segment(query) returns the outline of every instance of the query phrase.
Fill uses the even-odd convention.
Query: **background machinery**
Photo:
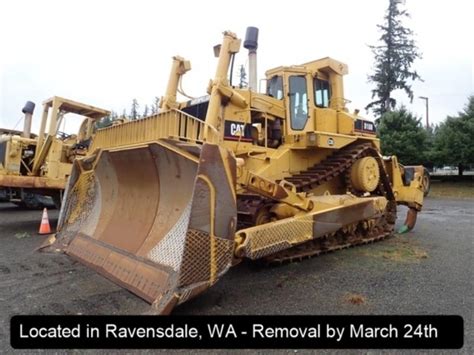
[[[41,207],[54,207],[54,203],[51,197],[30,193],[25,192],[21,189],[0,188],[0,202],[12,202],[18,205],[32,208]],[[13,135],[22,136],[23,132],[21,131],[3,128],[0,128],[0,136]],[[36,138],[37,136],[31,133],[30,138]]]
[[[47,203],[48,196],[52,198],[56,206],[60,205],[61,198],[67,179],[70,174],[73,160],[77,157],[84,156],[90,143],[94,121],[108,115],[108,111],[59,97],[54,97],[43,102],[43,110],[39,135],[31,134],[32,117],[35,106],[33,102],[28,101],[22,111],[25,115],[23,132],[0,129],[0,194],[4,199],[33,208]],[[77,135],[70,135],[59,131],[67,113],[83,116],[83,121]]]
[[[343,76],[349,72],[345,64],[328,57],[296,66],[274,68],[266,72],[267,93],[255,93],[256,80],[254,70],[250,71],[251,89],[235,89],[228,81],[229,65],[242,43],[232,32],[225,32],[222,44],[214,48],[218,58],[216,73],[207,90],[208,96],[185,102],[177,102],[176,96],[181,76],[191,68],[189,62],[179,57],[174,58],[169,84],[159,113],[143,119],[99,130],[95,136],[87,157],[75,161],[59,220],[59,232],[50,241],[53,250],[60,249],[150,302],[158,313],[169,313],[172,308],[209,288],[232,266],[244,258],[281,262],[313,256],[325,252],[383,239],[393,233],[398,203],[409,207],[405,229],[412,229],[423,202],[423,166],[401,167],[395,156],[382,158],[374,124],[347,112],[343,91]],[[244,45],[251,52],[250,67],[255,67],[258,29],[249,27]]]

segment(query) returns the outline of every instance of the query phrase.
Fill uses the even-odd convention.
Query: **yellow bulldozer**
[[[91,140],[95,121],[110,114],[109,111],[67,99],[56,96],[43,102],[43,109],[39,135],[31,134],[32,119],[35,106],[34,102],[28,101],[22,111],[24,115],[24,128],[22,132],[0,129],[0,160],[0,190],[4,199],[10,201],[30,207],[38,206],[36,195],[51,197],[55,205],[59,207],[66,183],[71,171],[74,159],[85,155]],[[71,135],[60,131],[61,125],[64,121],[67,114],[75,114],[74,119],[83,118],[78,134]]]
[[[237,89],[229,80],[229,68],[242,43],[234,33],[224,31],[223,42],[213,49],[218,59],[215,77],[208,85],[207,96],[183,102],[176,101],[182,76],[191,68],[189,61],[174,56],[170,78],[159,114],[100,130],[96,133],[87,157],[76,160],[67,187],[59,222],[59,232],[49,241],[53,250],[61,250],[151,303],[156,313],[167,314],[176,306],[208,289],[235,264],[244,259],[263,259],[272,264],[314,256],[326,252],[383,239],[393,233],[398,203],[409,207],[404,229],[413,229],[418,211],[422,209],[424,171],[422,166],[402,167],[395,156],[383,157],[373,123],[347,111],[342,79],[349,67],[337,60],[325,58],[299,65],[277,67],[266,72],[267,92],[257,93],[256,60],[258,29],[249,27],[243,46],[249,50],[249,88]]]

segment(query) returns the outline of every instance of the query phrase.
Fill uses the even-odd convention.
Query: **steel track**
[[[396,205],[395,200],[388,176],[385,171],[383,160],[371,143],[355,143],[337,151],[319,163],[302,172],[284,179],[294,184],[299,192],[309,191],[324,183],[342,175],[347,187],[347,191],[355,195],[363,194],[353,188],[350,179],[350,168],[358,159],[368,156],[374,157],[378,163],[380,174],[380,182],[373,196],[385,196],[388,201],[387,208],[383,214],[367,226],[369,221],[363,220],[349,226],[345,226],[335,233],[329,234],[263,258],[267,263],[281,263],[313,257],[326,253],[359,245],[375,242],[384,239],[393,233],[396,216]],[[248,226],[255,222],[254,218],[260,209],[272,203],[263,197],[255,195],[241,197],[239,205],[239,217],[242,226]]]

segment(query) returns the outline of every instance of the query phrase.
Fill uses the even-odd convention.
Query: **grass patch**
[[[402,263],[413,263],[418,262],[429,257],[427,252],[419,247],[413,244],[408,240],[404,239],[401,237],[397,237],[385,242],[384,245],[379,248],[364,251],[364,255],[368,256],[385,259],[393,262]]]
[[[350,294],[346,294],[344,298],[344,301],[351,304],[358,305],[365,304],[366,302],[366,297],[362,295],[353,293],[348,293]]]
[[[431,181],[431,188],[428,197],[452,197],[462,199],[474,199],[474,183],[466,181],[453,182]]]
[[[17,233],[13,236],[15,236],[15,238],[20,239],[28,238],[31,236],[28,233],[24,232],[19,232],[21,233]]]

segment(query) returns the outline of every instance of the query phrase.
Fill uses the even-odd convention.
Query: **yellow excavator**
[[[229,68],[242,43],[234,33],[224,31],[223,42],[213,49],[218,58],[215,76],[208,85],[207,96],[183,102],[177,101],[181,78],[191,67],[189,61],[174,56],[169,83],[158,114],[97,131],[87,157],[75,160],[60,216],[58,232],[49,242],[53,250],[61,250],[151,303],[156,313],[167,314],[176,306],[208,289],[235,264],[244,259],[263,259],[270,263],[279,263],[318,255],[326,252],[383,239],[393,233],[398,203],[409,207],[403,230],[413,229],[418,211],[422,209],[424,171],[422,166],[402,167],[395,156],[383,158],[373,123],[347,111],[343,88],[343,77],[348,71],[347,65],[328,57],[299,65],[277,67],[266,72],[266,93],[257,93],[256,62],[258,29],[250,26],[243,46],[249,50],[250,88],[239,89],[233,86],[228,77]]]
[[[55,96],[43,102],[43,109],[39,135],[30,134],[35,104],[29,100],[25,105],[22,111],[24,115],[24,128],[22,132],[0,129],[0,192],[6,200],[25,205],[27,207],[38,207],[38,195],[51,197],[56,207],[60,205],[63,191],[72,168],[72,163],[75,158],[85,156],[92,137],[94,122],[110,114],[109,111],[61,97]],[[61,125],[64,121],[67,114],[73,114],[82,120],[78,134],[68,134],[60,131]]]

